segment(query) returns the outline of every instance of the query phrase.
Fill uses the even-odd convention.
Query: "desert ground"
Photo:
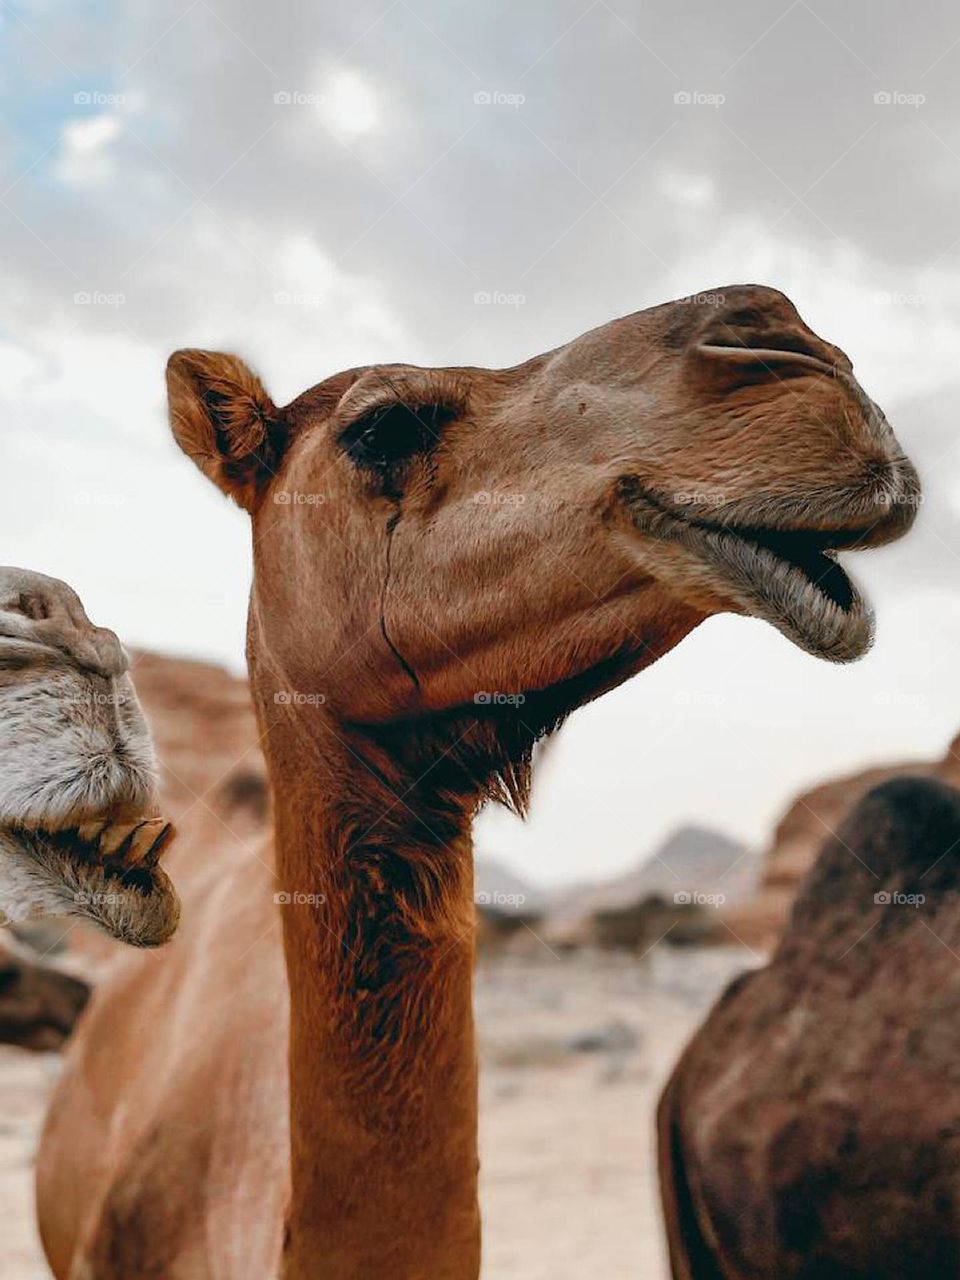
[[[586,1272],[610,1280],[664,1280],[668,1275],[658,1209],[653,1120],[658,1091],[684,1042],[730,977],[757,960],[753,953],[737,948],[672,949],[661,943],[645,958],[584,952],[559,955],[540,947],[536,955],[482,960],[477,974],[477,1004],[481,1051],[481,1123],[482,1199],[485,1217],[483,1276],[489,1280],[580,1280]],[[0,1198],[4,1219],[0,1273],[6,1280],[50,1280],[35,1233],[32,1183],[34,1151],[46,1101],[59,1069],[59,1057],[0,1046]]]

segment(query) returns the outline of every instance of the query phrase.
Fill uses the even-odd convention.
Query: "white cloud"
[[[353,70],[341,70],[333,73],[328,82],[323,101],[319,108],[326,123],[336,132],[346,138],[353,138],[373,131],[379,126],[381,117],[377,95],[369,81]]]
[[[0,385],[18,396],[25,405],[43,406],[54,415],[75,408],[86,410],[102,423],[125,432],[136,430],[144,415],[159,406],[162,388],[162,367],[157,353],[147,342],[122,334],[83,332],[78,322],[71,324],[58,320],[28,335],[29,349],[21,349],[11,362],[23,371],[18,384],[3,378],[3,356],[0,350]]]
[[[716,190],[714,182],[708,174],[668,171],[660,176],[659,185],[666,198],[683,207],[698,209],[709,207],[716,202]]]
[[[27,391],[32,383],[41,373],[42,363],[34,354],[17,344],[10,342],[0,342],[0,396],[17,395]]]
[[[103,113],[92,117],[70,120],[64,125],[61,135],[61,147],[57,165],[57,174],[63,183],[76,186],[98,183],[113,177],[115,170],[110,148],[122,132],[122,124],[117,114]]]

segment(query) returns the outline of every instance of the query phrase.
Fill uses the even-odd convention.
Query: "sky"
[[[878,644],[858,667],[835,669],[795,650],[775,631],[749,619],[713,618],[644,675],[575,716],[544,755],[527,824],[498,811],[481,816],[477,846],[541,885],[612,874],[633,864],[680,822],[703,821],[756,844],[797,788],[836,772],[888,759],[939,755],[960,725],[960,539],[960,451],[952,413],[960,378],[960,13],[954,4],[806,0],[524,0],[359,0],[308,7],[297,0],[68,3],[0,0],[0,419],[3,442],[2,560],[66,578],[94,616],[135,645],[216,659],[240,670],[250,565],[247,523],[174,449],[165,420],[162,371],[169,351],[187,344],[239,352],[256,367],[279,403],[341,368],[373,362],[510,365],[614,317],[661,301],[741,281],[782,288],[814,329],[845,349],[919,466],[927,491],[915,536],[857,566],[879,610]]]

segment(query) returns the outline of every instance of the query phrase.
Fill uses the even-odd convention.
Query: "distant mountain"
[[[553,904],[547,925],[547,934],[559,940],[582,936],[593,913],[627,907],[656,894],[672,902],[681,894],[679,901],[695,902],[699,896],[722,897],[726,901],[738,901],[753,894],[759,872],[759,858],[743,844],[718,831],[691,823],[680,827],[634,869],[607,881],[584,885],[559,895]]]
[[[491,907],[503,912],[530,914],[541,911],[546,904],[546,895],[533,888],[495,858],[480,855],[475,861],[475,899],[478,905]]]
[[[680,827],[663,842],[637,871],[623,880],[623,888],[641,896],[656,893],[669,897],[683,891],[707,894],[722,894],[728,899],[744,896],[752,891],[755,885],[759,864],[757,858],[749,853],[745,845],[716,830],[692,824]]]

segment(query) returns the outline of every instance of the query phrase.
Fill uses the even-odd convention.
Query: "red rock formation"
[[[738,939],[752,947],[766,951],[774,944],[787,917],[799,884],[814,862],[825,838],[836,831],[844,816],[868,790],[894,776],[936,776],[954,785],[960,785],[960,739],[959,735],[951,744],[942,760],[905,762],[872,768],[832,779],[800,794],[786,810],[777,825],[762,861],[763,868],[756,895],[746,902],[734,904],[721,914],[733,942]]]

